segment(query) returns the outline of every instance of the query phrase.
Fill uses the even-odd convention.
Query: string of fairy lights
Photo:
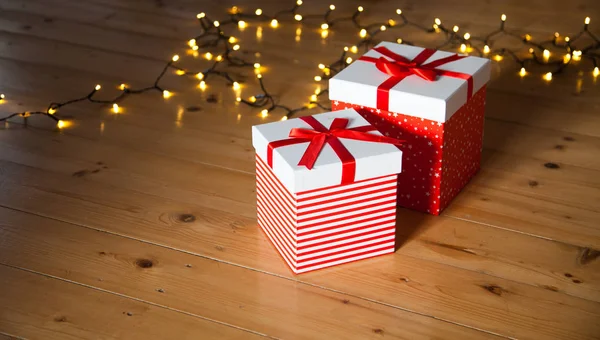
[[[174,55],[166,64],[150,86],[137,89],[124,84],[119,85],[120,93],[111,99],[97,99],[97,93],[103,87],[98,84],[85,96],[62,102],[51,102],[45,111],[27,111],[11,113],[0,119],[1,123],[15,117],[23,117],[25,124],[30,116],[39,115],[53,119],[59,129],[67,127],[69,122],[60,118],[58,111],[69,105],[85,101],[109,106],[111,111],[116,114],[122,111],[120,104],[129,96],[149,92],[157,92],[167,99],[173,94],[159,85],[170,69],[180,76],[194,77],[199,81],[198,88],[206,91],[208,78],[221,77],[235,90],[240,90],[242,80],[236,80],[231,70],[236,67],[253,68],[261,92],[246,99],[237,96],[237,102],[259,109],[261,117],[266,117],[274,110],[283,110],[282,120],[286,120],[296,113],[316,107],[329,110],[323,97],[329,90],[319,86],[307,103],[295,108],[280,104],[265,85],[261,64],[240,57],[239,39],[231,34],[230,25],[244,30],[251,23],[265,23],[272,29],[278,29],[282,20],[308,21],[319,21],[321,38],[326,38],[332,28],[344,22],[350,23],[357,31],[359,39],[355,45],[344,47],[337,59],[329,64],[318,64],[319,74],[313,77],[315,82],[325,82],[353,62],[352,56],[358,54],[360,50],[366,51],[377,43],[376,37],[384,32],[410,27],[425,33],[443,34],[445,39],[434,49],[458,49],[460,53],[487,57],[499,62],[506,58],[512,59],[517,66],[519,77],[531,75],[531,66],[536,65],[545,70],[540,74],[544,80],[549,81],[575,62],[583,60],[589,62],[593,77],[600,75],[600,39],[589,30],[590,18],[586,16],[582,29],[573,36],[564,36],[556,32],[551,39],[535,42],[529,34],[522,35],[506,29],[507,15],[501,14],[499,28],[483,36],[473,36],[468,32],[462,33],[457,25],[447,26],[437,17],[429,27],[409,20],[401,9],[395,9],[396,16],[384,22],[376,22],[365,25],[359,19],[365,9],[360,5],[351,15],[334,17],[336,6],[331,4],[323,14],[301,14],[302,0],[297,0],[293,7],[268,16],[260,7],[249,13],[242,12],[237,6],[231,8],[225,20],[213,20],[205,13],[199,13],[196,17],[202,32],[187,43],[193,55],[197,57],[205,50],[219,49],[220,53],[203,52],[202,56],[213,63],[207,69],[200,71],[188,70],[178,65],[179,55]],[[529,53],[520,53],[521,49],[493,48],[493,42],[502,35],[519,40]],[[396,38],[397,43],[414,45],[412,41]],[[590,42],[584,46],[578,45],[585,37]],[[262,25],[257,28],[257,35],[262,33]],[[5,101],[5,95],[0,93],[0,102]],[[297,28],[296,40],[301,33],[301,28]],[[550,58],[555,52],[559,57]]]

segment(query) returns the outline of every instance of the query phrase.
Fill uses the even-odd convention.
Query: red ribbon
[[[395,145],[399,145],[404,141],[388,137],[366,133],[366,132],[376,130],[371,126],[364,126],[353,128],[347,128],[349,121],[347,118],[335,118],[332,123],[329,129],[324,126],[312,116],[299,117],[305,122],[311,126],[313,130],[301,128],[292,128],[289,134],[291,139],[282,140],[270,142],[267,147],[267,163],[272,169],[273,165],[273,150],[278,147],[302,143],[309,142],[309,146],[303,155],[298,164],[305,166],[309,169],[312,169],[320,153],[326,144],[329,144],[342,162],[342,175],[341,184],[353,183],[355,179],[356,165],[355,159],[338,138],[342,138],[381,143],[387,143]]]
[[[366,56],[362,56],[359,60],[375,63],[378,70],[392,76],[377,87],[377,108],[383,110],[389,111],[389,91],[405,78],[411,75],[415,75],[428,81],[435,81],[438,76],[446,76],[460,78],[466,80],[468,86],[467,99],[471,99],[473,88],[473,79],[471,75],[457,72],[441,70],[437,69],[438,66],[464,58],[466,56],[453,55],[424,64],[425,61],[433,55],[436,51],[431,49],[425,49],[417,55],[414,59],[410,60],[389,50],[385,47],[377,47],[373,49],[386,57],[393,59],[391,61],[385,57],[375,58]]]

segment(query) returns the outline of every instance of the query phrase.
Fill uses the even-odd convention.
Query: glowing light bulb
[[[358,47],[356,46],[352,46],[350,49],[351,52],[356,54],[358,51]]]
[[[352,58],[351,57],[347,57],[345,61],[346,61],[347,64],[350,64],[352,62]]]
[[[217,55],[215,59],[217,62],[221,62],[223,59],[224,58],[220,55]]]
[[[435,31],[438,32],[439,32],[439,27],[438,25],[434,23],[432,26]]]
[[[325,65],[323,64],[319,64],[318,67],[320,69],[324,69],[325,67]]]
[[[213,57],[212,53],[208,52],[206,52],[205,55],[204,55],[207,60],[211,60]]]
[[[0,100],[5,99],[5,94],[0,94]]]
[[[576,50],[572,52],[573,56],[572,56],[574,61],[579,61],[581,60],[582,52],[583,51],[578,50]]]
[[[463,54],[464,52],[465,54],[467,47],[465,44],[461,44],[460,46],[460,50]]]
[[[402,13],[402,10],[400,9],[396,9],[396,13],[399,15],[403,14]]]
[[[532,37],[530,36],[532,35],[526,34],[524,38],[526,41],[530,41]]]
[[[321,29],[326,30],[330,27],[329,26],[327,23],[324,23],[321,25]]]
[[[470,33],[466,32],[468,33],[465,33],[463,37],[464,37],[465,40],[469,40],[471,36]]]
[[[317,95],[314,94],[310,96],[310,100],[313,102],[316,102],[318,98],[317,99]]]
[[[398,38],[397,41],[398,44],[402,44],[403,40],[400,38]]]
[[[546,72],[548,73],[544,74],[543,79],[547,81],[551,81],[552,79],[552,73],[550,72]]]
[[[335,10],[336,6],[335,8],[335,5],[331,4],[329,7],[329,8],[331,11]]]
[[[264,118],[268,116],[269,111],[267,109],[263,109],[261,112],[261,117]]]
[[[529,48],[529,53],[532,54],[534,53],[534,49],[533,48]]]
[[[281,119],[281,121],[285,121],[289,118],[287,116],[283,116]]]
[[[202,90],[204,90],[208,87],[207,86],[205,81],[201,81],[199,84],[199,88]]]
[[[359,11],[357,12],[363,12],[364,10],[365,9],[361,6],[358,6],[357,10]]]
[[[233,43],[232,44],[237,42],[237,38],[233,37],[232,35],[228,40],[229,43]]]
[[[255,14],[258,16],[262,15],[263,12],[262,9],[258,8],[257,10],[256,8]]]
[[[294,17],[295,20],[297,21],[301,21],[302,19],[302,15],[298,14],[297,13]]]
[[[278,27],[278,23],[277,19],[272,19],[270,25],[272,26],[270,27],[276,28]]]
[[[321,76],[316,76],[315,75],[314,80],[318,82],[322,80]]]
[[[187,73],[183,70],[176,70],[176,74],[180,76],[184,75]]]
[[[119,113],[119,105],[115,103],[112,106],[112,111],[115,113]]]
[[[199,48],[200,47],[196,45],[192,47],[193,52],[194,51],[197,51]]]
[[[101,85],[99,84],[98,83],[95,87],[95,90],[98,91],[101,89]]]
[[[501,17],[501,21],[504,21],[502,22],[506,21],[507,17],[505,14],[502,14]]]
[[[198,13],[196,17],[198,18],[196,19],[201,19],[205,17],[205,13],[203,12],[199,13]]]
[[[560,36],[558,32],[555,32],[554,34],[555,38],[558,38]]]
[[[259,63],[254,63],[253,67],[256,69],[259,69],[261,66],[261,64]]]
[[[166,90],[164,90],[163,93],[163,98],[167,99],[171,97],[172,95],[172,93],[170,91]]]
[[[120,84],[119,89],[123,91],[126,90],[127,86],[125,83],[121,83],[123,84]]]
[[[563,61],[566,65],[571,59],[571,55],[567,53],[563,58]]]
[[[594,77],[597,77],[600,73],[600,69],[597,67],[595,67],[592,73]]]
[[[543,57],[545,61],[548,61],[550,56],[550,51],[546,49],[544,49],[543,53]]]
[[[570,40],[571,39],[567,36],[564,38],[565,42],[569,42]]]
[[[192,47],[196,46],[196,39],[190,39],[188,43],[189,46]]]
[[[519,72],[519,75],[522,77],[524,77],[527,73],[526,69],[523,67],[522,67]]]
[[[235,51],[239,50],[240,49],[240,45],[237,44],[235,45],[231,48]]]
[[[201,72],[200,72],[196,74],[196,77],[201,80],[204,78],[204,74]]]
[[[263,78],[262,77],[262,74],[259,73],[255,76],[259,79]]]
[[[584,21],[584,23],[585,25],[589,25],[591,20],[590,17],[586,17]]]
[[[438,26],[441,25],[441,20],[439,18],[435,18],[434,21],[434,23],[438,25]]]
[[[48,114],[52,115],[56,113],[57,111],[57,109],[53,108],[49,108],[47,112]]]
[[[66,121],[62,120],[59,120],[57,123],[57,127],[60,129],[65,128],[67,125]]]
[[[459,31],[459,27],[455,25],[453,28],[453,32],[455,32],[455,33]]]
[[[303,3],[303,1],[301,0],[297,0],[296,4],[299,6],[301,6]]]
[[[349,48],[346,46],[343,48],[345,52],[349,51]]]
[[[485,45],[483,49],[483,53],[486,54],[488,54],[490,51],[490,49],[488,45]]]
[[[367,33],[366,29],[361,29],[359,33],[359,35],[361,38],[365,38],[367,34]]]
[[[396,25],[396,21],[392,20],[394,19],[389,19],[388,22],[389,26],[392,27]]]
[[[219,27],[220,25],[219,21],[214,21],[213,23],[214,27]]]
[[[247,27],[247,23],[245,21],[241,20],[238,23],[238,27],[241,29],[243,29]]]
[[[176,62],[180,59],[179,55],[175,55],[172,57],[172,61],[174,62]]]
[[[236,101],[239,102],[241,102],[242,98],[240,97],[236,97]]]
[[[380,28],[381,31],[385,31],[387,28],[387,26],[386,25],[382,25]]]
[[[237,82],[233,82],[232,87],[235,91],[236,90],[240,89],[240,84]]]
[[[256,99],[257,100],[255,96],[251,96],[249,99],[249,101],[254,103],[255,101],[256,103]]]
[[[501,55],[496,55],[495,57],[494,55],[494,60],[498,62],[502,61],[503,60],[503,56]]]

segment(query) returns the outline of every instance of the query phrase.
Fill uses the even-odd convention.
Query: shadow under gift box
[[[486,85],[490,76],[490,61],[484,58],[459,56],[453,53],[424,49],[419,47],[383,42],[329,80],[329,94],[333,110],[353,108],[385,135],[407,141],[401,147],[404,153],[402,173],[398,177],[398,202],[400,206],[436,215],[441,212],[479,170],[482,151]],[[432,78],[426,80],[419,72],[429,72]]]
[[[325,144],[312,169],[298,165],[309,145],[308,141],[285,145],[281,141],[295,141],[289,135],[292,128],[314,129],[305,120],[314,119],[328,130],[336,118],[348,119],[347,129],[372,126],[354,110],[343,110],[254,126],[252,132],[253,145],[256,151],[257,203],[258,224],[294,273],[300,273],[394,252],[396,216],[397,176],[402,166],[402,151],[392,144],[342,138],[338,139],[354,160],[354,177],[347,176],[350,164],[344,164],[331,145]],[[376,130],[369,134],[381,136]],[[343,171],[345,180],[342,184]]]

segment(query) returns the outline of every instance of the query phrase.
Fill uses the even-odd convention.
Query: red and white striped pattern
[[[257,196],[257,212],[259,225],[279,252],[291,269],[296,273],[300,273],[375,256],[394,252],[396,211],[397,175],[391,175],[348,184],[302,192],[294,194],[288,191],[276,177],[270,168],[260,157],[256,156]]]

